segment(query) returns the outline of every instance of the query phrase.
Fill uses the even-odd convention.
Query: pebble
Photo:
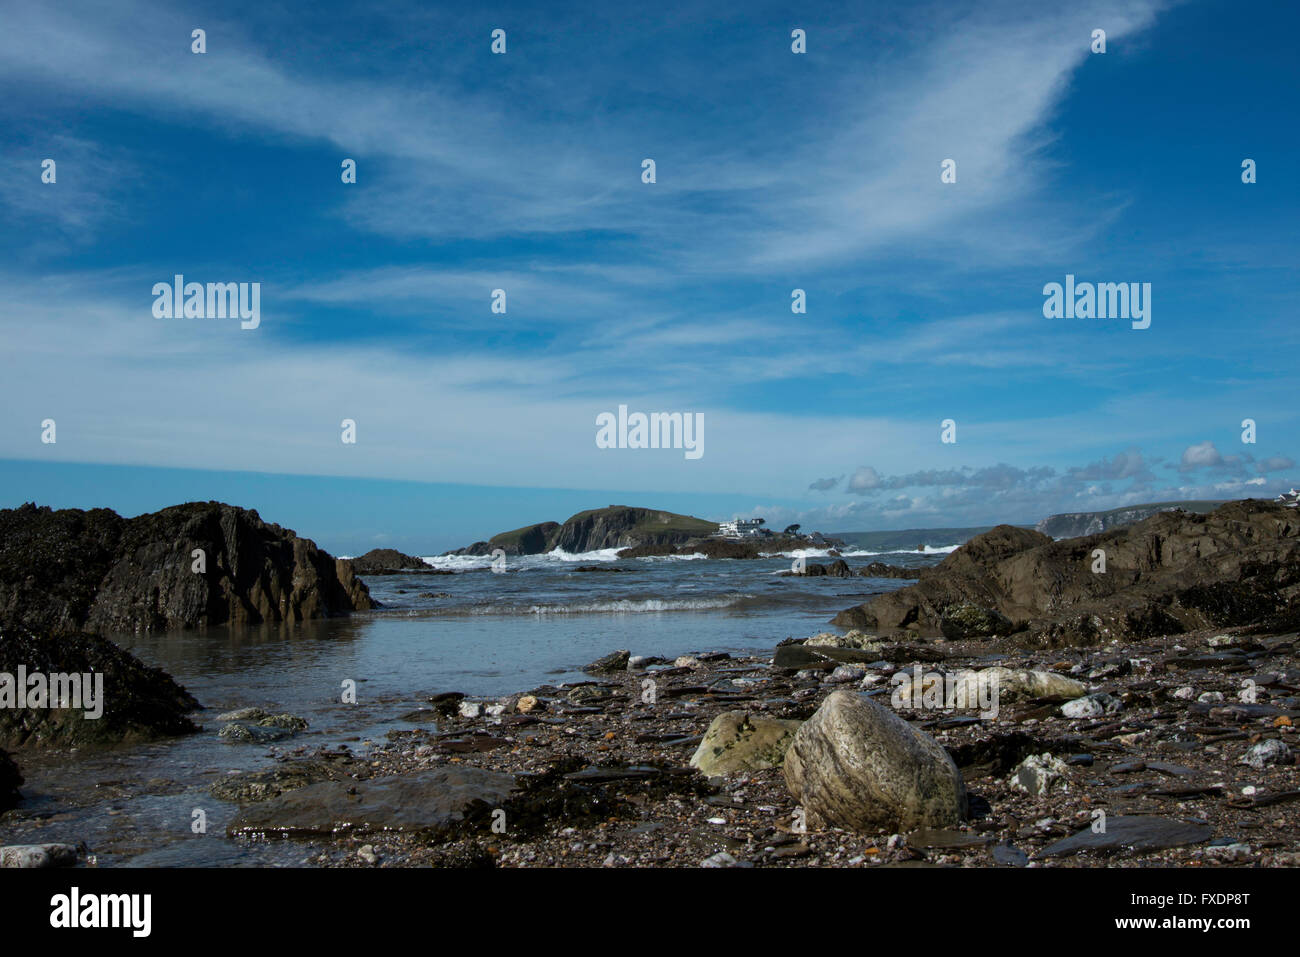
[[[1291,750],[1286,744],[1277,739],[1267,739],[1251,747],[1242,757],[1241,762],[1259,770],[1271,765],[1289,763],[1291,758]]]
[[[1090,695],[1068,702],[1061,707],[1060,711],[1063,716],[1076,719],[1101,717],[1122,710],[1122,701],[1109,694],[1100,693]]]

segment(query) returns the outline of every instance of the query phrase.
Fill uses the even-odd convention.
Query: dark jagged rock
[[[836,625],[881,631],[904,629],[930,635],[943,632],[943,622],[955,607],[969,604],[1028,628],[1034,643],[1056,645],[1145,638],[1207,627],[1231,627],[1271,620],[1289,622],[1300,604],[1300,515],[1275,503],[1249,500],[1227,504],[1206,515],[1165,511],[1136,524],[1092,536],[1056,542],[1036,532],[1004,525],[971,540],[934,568],[922,572],[917,583],[842,612],[833,620]],[[1094,572],[1098,551],[1105,552],[1105,572]]]
[[[100,636],[89,634],[50,635],[21,628],[0,627],[0,674],[18,676],[20,665],[28,675],[39,673],[43,675],[99,673],[103,675],[102,716],[88,719],[85,708],[61,707],[0,707],[0,747],[102,745],[190,733],[199,730],[187,715],[201,706],[186,690],[160,669],[148,667],[126,651]]]
[[[24,780],[17,765],[9,754],[4,750],[0,748],[0,813],[14,806],[21,800],[21,795],[18,790]]]
[[[369,575],[394,573],[406,570],[427,570],[431,567],[420,557],[408,555],[394,549],[383,548],[370,550],[363,555],[350,559],[353,569],[358,574]]]
[[[154,630],[226,623],[239,625],[312,619],[376,607],[364,583],[355,577],[351,563],[336,559],[291,531],[262,521],[256,511],[211,502],[180,505],[125,520],[108,509],[55,511],[30,504],[0,512],[0,623],[59,632],[85,629],[115,631]]]
[[[802,571],[793,571],[782,574],[798,577],[831,577],[842,578],[853,577],[854,573],[847,563],[840,558],[828,565],[817,563],[809,563],[805,565]]]
[[[606,674],[626,671],[630,658],[630,651],[625,649],[615,651],[587,665],[583,670],[590,674]]]

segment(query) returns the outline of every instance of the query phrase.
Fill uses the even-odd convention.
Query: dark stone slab
[[[462,826],[476,813],[502,806],[516,791],[516,779],[511,775],[461,765],[414,774],[388,776],[361,782],[335,781],[325,782],[294,790],[244,809],[227,828],[230,835],[264,835],[291,837],[312,837],[344,832],[356,833],[394,831],[442,834]]]
[[[1094,833],[1090,827],[1046,847],[1034,856],[1041,858],[1067,856],[1083,851],[1110,853],[1122,850],[1143,851],[1163,849],[1201,843],[1211,839],[1213,832],[1210,826],[1153,816],[1124,815],[1107,817],[1104,833]]]

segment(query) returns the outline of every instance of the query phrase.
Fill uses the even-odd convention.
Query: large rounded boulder
[[[784,759],[784,776],[791,794],[803,806],[808,824],[837,826],[864,832],[901,832],[923,827],[952,827],[967,815],[967,798],[963,778],[948,754],[933,738],[917,730],[892,712],[850,690],[840,690],[829,695],[815,714],[799,728]]]

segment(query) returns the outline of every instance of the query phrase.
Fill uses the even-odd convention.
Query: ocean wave
[[[580,563],[612,562],[617,561],[619,548],[609,548],[577,553],[567,552],[558,548],[547,553],[519,556],[506,556],[507,567],[540,567]],[[461,571],[492,567],[493,561],[492,556],[456,555],[422,556],[423,561],[436,568]]]
[[[453,555],[440,555],[436,556],[421,556],[422,561],[437,569],[444,570],[463,571],[491,567],[493,559],[489,556]]]
[[[562,562],[610,562],[618,560],[618,553],[623,547],[615,547],[577,553],[571,553],[558,548],[542,555],[530,557]]]
[[[843,553],[844,557],[865,557],[887,555],[900,555],[905,554],[918,555],[923,554],[927,555],[950,554],[961,546],[957,544],[942,546],[933,546],[927,545],[922,549],[897,549],[878,551],[857,550]]]
[[[694,598],[655,598],[651,597],[595,598],[570,602],[520,603],[487,602],[480,604],[454,606],[437,609],[436,614],[440,616],[476,616],[480,615],[523,616],[577,615],[588,614],[634,614],[716,610],[775,604],[772,598],[741,593],[728,593],[719,595]]]
[[[846,559],[850,558],[871,557],[891,555],[929,555],[950,554],[961,546],[956,544],[944,546],[925,546],[924,550],[912,549],[897,549],[877,551],[859,550],[841,550],[838,556],[831,554],[832,549],[798,549],[780,552],[762,553],[764,558],[786,558],[793,559],[802,557],[806,559],[842,557]]]

